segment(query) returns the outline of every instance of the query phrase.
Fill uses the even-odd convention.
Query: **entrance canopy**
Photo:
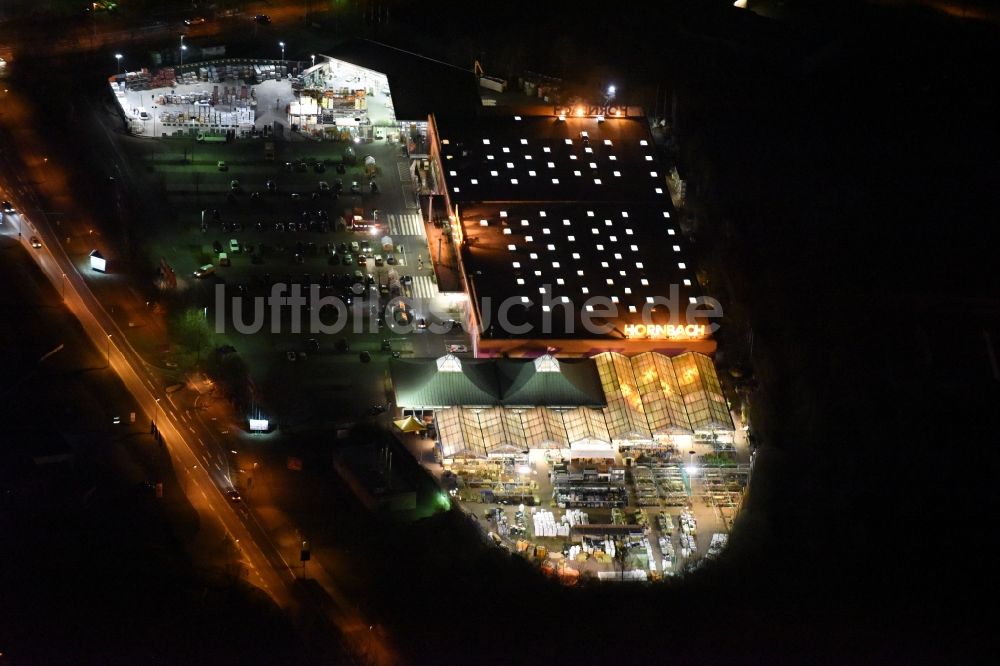
[[[427,430],[425,425],[414,417],[411,415],[405,418],[394,421],[394,423],[402,432],[411,433]]]
[[[569,454],[570,459],[614,459],[616,456],[614,449],[592,448],[594,449],[572,448]]]

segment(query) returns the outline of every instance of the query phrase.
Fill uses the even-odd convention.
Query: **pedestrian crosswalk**
[[[430,276],[422,275],[417,275],[412,277],[412,298],[435,298],[439,292],[437,284],[433,282]]]
[[[400,181],[405,185],[412,183],[412,175],[410,169],[410,165],[409,161],[397,161],[397,170]]]
[[[397,169],[404,197],[405,205],[407,209],[419,209],[419,205],[410,169],[410,163],[407,159],[406,161],[397,162]]]
[[[415,213],[408,213],[404,214],[388,214],[387,216],[389,227],[389,232],[391,236],[424,236],[424,226],[420,215]]]

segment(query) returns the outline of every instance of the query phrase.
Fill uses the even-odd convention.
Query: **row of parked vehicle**
[[[343,193],[343,183],[338,179],[332,185],[326,181],[319,181],[317,185],[317,191],[307,194],[300,192],[290,192],[290,198],[294,201],[302,201],[308,198],[313,201],[317,201],[324,196],[329,197],[335,200]],[[234,200],[234,196],[243,192],[242,186],[239,180],[233,179],[230,183],[230,201]],[[272,179],[265,182],[265,189],[267,193],[273,195],[278,193],[278,186]],[[349,192],[353,195],[361,195],[361,187],[358,181],[352,181]],[[376,195],[380,191],[376,180],[370,180],[368,184],[369,193]],[[260,190],[251,192],[250,197],[252,201],[258,202],[262,200],[263,194]]]
[[[289,172],[298,172],[303,173],[309,171],[309,166],[307,162],[299,160],[294,162],[286,161],[283,166],[284,171]],[[327,161],[316,161],[312,166],[315,173],[325,173],[329,160]],[[336,162],[334,165],[337,174],[346,174],[346,168],[343,162]]]
[[[334,230],[325,211],[319,211],[319,216],[317,220],[304,214],[301,222],[279,222],[271,223],[257,222],[252,228],[261,233],[274,231],[278,233],[293,232],[312,232],[327,233]],[[223,232],[242,232],[251,228],[250,226],[237,221],[220,223]],[[341,218],[336,225],[338,231],[346,231],[346,223]],[[207,232],[207,224],[202,229]]]

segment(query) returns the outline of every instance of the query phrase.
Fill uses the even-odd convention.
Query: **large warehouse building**
[[[587,115],[581,106],[577,115],[566,115],[551,107],[547,115],[520,115],[499,109],[470,118],[441,120],[437,125],[438,158],[453,227],[452,237],[458,245],[470,300],[477,355],[507,354],[533,356],[552,348],[563,355],[590,355],[604,351],[677,353],[689,350],[714,352],[710,323],[700,306],[698,285],[666,186],[666,174],[660,164],[645,120],[621,106],[617,116]],[[544,106],[525,110],[542,113]]]

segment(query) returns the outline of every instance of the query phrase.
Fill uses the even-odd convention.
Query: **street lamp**
[[[158,417],[159,406],[161,398],[155,398],[154,417],[153,421],[154,425],[157,423]]]
[[[62,300],[65,300],[65,286],[67,278],[67,275],[64,273],[62,273]]]
[[[285,44],[282,40],[281,42],[280,40],[279,45],[281,49],[281,60],[284,61],[285,57]]]
[[[108,334],[107,336],[108,340],[107,349],[107,365],[110,369],[110,358],[111,344],[112,334]]]
[[[312,66],[315,66],[315,54],[312,54],[311,56]]]
[[[184,35],[180,35],[180,67],[183,67],[183,60],[184,52],[187,48],[184,42]]]
[[[123,65],[122,63],[123,55],[119,53],[116,53],[114,57],[115,57],[118,62],[120,71],[120,73],[124,73]]]

